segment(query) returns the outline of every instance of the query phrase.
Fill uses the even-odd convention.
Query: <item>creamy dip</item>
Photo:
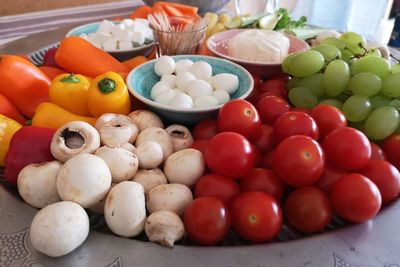
[[[269,63],[280,63],[288,55],[290,43],[290,39],[280,32],[265,30],[246,30],[236,35],[229,40],[228,47],[228,55],[235,58],[247,61]]]

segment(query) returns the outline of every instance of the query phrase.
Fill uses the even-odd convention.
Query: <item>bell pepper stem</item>
[[[74,74],[70,74],[67,76],[63,77],[60,81],[64,83],[79,83],[80,81],[80,79],[76,76]]]
[[[115,81],[109,78],[104,78],[98,82],[98,88],[99,88],[101,92],[106,93],[110,93],[116,90],[116,85]]]

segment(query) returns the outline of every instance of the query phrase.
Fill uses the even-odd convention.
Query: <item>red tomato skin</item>
[[[346,171],[326,162],[326,164],[324,170],[321,176],[314,185],[316,187],[320,189],[329,195],[330,193],[331,188],[334,182],[335,182],[340,178],[347,173]]]
[[[315,140],[317,140],[319,135],[319,131],[316,123],[313,118],[309,115],[305,113],[296,111],[290,111],[281,115],[276,121],[274,125],[274,136],[277,143],[278,143],[291,136],[296,135],[305,135],[310,137]]]
[[[195,186],[194,192],[195,198],[204,197],[215,197],[219,199],[223,202],[226,207],[230,207],[231,204],[235,197],[239,195],[241,191],[239,185],[235,181],[230,178],[212,173],[210,173],[201,177],[197,182]]]
[[[260,75],[252,73],[251,74],[251,75],[253,79],[254,83],[254,88],[253,86],[254,90],[252,90],[258,92],[259,88],[263,82],[263,81]]]
[[[311,114],[311,110],[307,109],[308,108],[295,107],[290,110],[292,111],[296,111],[305,113],[309,115]]]
[[[387,203],[392,201],[397,198],[400,192],[400,174],[396,167],[386,161],[382,160],[370,160],[369,163],[359,172],[368,178],[375,183],[379,190],[381,194],[382,200],[383,203]]]
[[[254,156],[254,163],[253,167],[255,168],[256,167],[260,164],[262,157],[262,156],[261,152],[259,148],[252,144],[251,145]]]
[[[287,198],[285,207],[286,215],[290,224],[297,229],[309,233],[321,231],[328,225],[332,217],[332,209],[330,201],[326,194],[316,187],[301,187],[292,192]]]
[[[284,190],[284,185],[282,181],[277,177],[275,173],[271,170],[260,168],[254,168],[249,174],[239,180],[240,187],[243,192],[250,191],[259,191],[264,192],[273,197],[279,202],[281,201],[283,196]]]
[[[273,150],[274,146],[275,148],[275,143],[273,131],[273,127],[269,125],[263,124],[254,132],[249,138],[249,141],[253,144],[259,149],[262,154],[264,154],[269,151]]]
[[[230,228],[231,220],[229,212],[220,199],[213,197],[203,197],[193,200],[187,207],[184,214],[184,222],[185,230],[191,239],[201,245],[215,245],[223,240]]]
[[[400,134],[395,134],[384,140],[384,141],[381,146],[381,147],[385,154],[388,161],[396,167],[396,168],[400,169]]]
[[[343,176],[332,185],[330,197],[333,209],[340,217],[349,221],[359,223],[363,222],[372,218],[377,214],[381,206],[382,200],[378,187],[369,179],[361,174],[353,173]]]
[[[261,93],[270,93],[273,95],[280,96],[284,98],[288,97],[287,96],[286,86],[286,82],[282,80],[276,79],[270,79],[261,84],[261,85],[258,90]]]
[[[315,120],[317,125],[319,129],[320,137],[319,135],[320,140],[323,140],[325,136],[334,130],[338,128],[342,128],[347,126],[347,120],[344,114],[340,110],[335,107],[328,105],[318,105],[311,110],[311,117]]]
[[[193,136],[195,140],[202,139],[209,139],[216,135],[218,132],[217,124],[217,120],[212,119],[209,119],[201,121],[195,125],[192,131]]]
[[[256,108],[259,113],[261,120],[262,123],[265,124],[273,125],[278,117],[287,112],[291,109],[287,101],[280,97],[271,95],[268,95],[261,98],[260,99],[256,105]]]
[[[206,164],[213,173],[232,178],[238,178],[243,177],[249,173],[254,166],[255,160],[255,154],[249,141],[240,134],[232,132],[222,132],[211,138],[205,152],[205,158]]]
[[[371,143],[371,160],[387,160],[384,151],[376,144],[372,142]]]
[[[319,179],[323,172],[325,165],[325,158],[323,150],[317,142],[308,136],[300,135],[294,135],[281,142],[274,151],[273,159],[273,170],[284,183],[294,187],[298,187],[311,185]]]
[[[284,73],[278,73],[280,74],[276,74],[269,77],[269,79],[274,80],[280,80],[286,83],[289,79],[290,78],[289,75],[288,75]]]
[[[272,169],[273,163],[273,157],[274,151],[270,151],[270,152],[265,153],[261,160],[260,165],[259,163],[258,167],[266,169]]]
[[[236,132],[243,135],[247,138],[261,125],[260,118],[256,109],[251,103],[245,100],[241,99],[235,99],[223,105],[219,111],[218,115],[217,124],[219,132]]]
[[[343,127],[332,131],[326,136],[322,144],[328,162],[338,167],[348,171],[355,171],[360,169],[367,165],[371,157],[371,146],[369,141],[367,137],[361,132],[353,128],[347,127]]]
[[[191,148],[196,149],[203,153],[204,156],[205,154],[205,152],[210,140],[211,139],[197,139],[199,140],[194,140],[191,146]]]
[[[251,192],[242,192],[233,202],[230,211],[231,211],[232,225],[237,234],[247,240],[259,243],[268,241],[274,238],[279,232],[282,225],[282,214],[280,206],[274,198],[264,193],[264,192],[253,191]]]

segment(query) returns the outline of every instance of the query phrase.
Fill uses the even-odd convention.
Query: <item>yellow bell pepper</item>
[[[49,91],[49,97],[51,102],[75,114],[83,116],[90,116],[88,105],[88,90],[92,79],[79,74],[70,74],[67,73],[56,76],[53,80],[50,86]]]
[[[127,87],[124,82],[123,78],[117,73],[113,72],[108,72],[104,74],[96,77],[91,84],[88,93],[88,105],[91,115],[97,117],[105,113],[111,113],[124,114],[126,115],[130,112],[131,106],[129,94]]]
[[[4,166],[4,159],[7,152],[9,148],[9,146],[11,139],[15,132],[17,132],[22,126],[21,124],[1,114],[0,115],[0,166]]]
[[[83,121],[88,123],[94,126],[98,118],[77,115],[70,112],[53,103],[46,102],[39,105],[36,110],[33,118],[32,119],[32,125],[35,126],[50,128],[58,129],[58,128],[66,123],[73,121]]]

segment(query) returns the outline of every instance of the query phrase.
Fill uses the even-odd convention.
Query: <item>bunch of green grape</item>
[[[282,70],[293,77],[287,83],[289,101],[296,107],[306,108],[310,109],[319,104],[328,104],[339,108],[345,115],[350,125],[361,130],[372,140],[383,140],[398,130],[400,119],[398,110],[400,106],[400,71],[398,65],[391,66],[389,62],[382,57],[378,49],[366,50],[366,40],[355,32],[343,33],[340,38],[328,37],[318,45],[307,51],[289,55],[282,63]]]

